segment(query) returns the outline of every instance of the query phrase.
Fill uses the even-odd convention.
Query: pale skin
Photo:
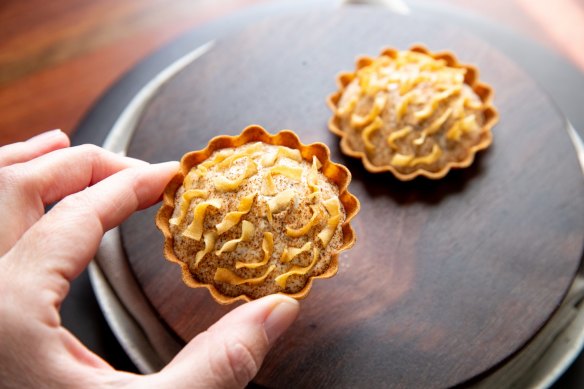
[[[57,130],[42,134],[25,142],[5,146],[0,149],[0,289],[0,386],[10,388],[35,387],[121,387],[220,388],[243,387],[255,376],[265,356],[274,342],[292,323],[298,315],[299,305],[295,300],[279,295],[268,296],[236,308],[207,330],[191,340],[177,356],[160,372],[149,375],[140,375],[116,370],[86,347],[61,325],[59,309],[68,292],[70,283],[88,264],[95,254],[104,232],[118,225],[133,212],[153,205],[158,201],[165,186],[178,167],[176,162],[151,165],[141,161],[116,155],[95,146],[69,147],[69,140],[65,134]],[[56,202],[55,206],[45,214],[45,205]]]

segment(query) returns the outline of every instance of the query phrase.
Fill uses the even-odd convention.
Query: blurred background
[[[277,3],[278,0],[87,0],[1,0],[0,5],[0,145],[22,140],[49,129],[60,128],[71,135],[76,125],[100,95],[143,58],[188,30],[246,7],[264,3]],[[561,53],[584,71],[584,0],[433,0],[432,6],[457,7],[465,11],[481,15]]]
[[[251,6],[280,2],[278,0],[176,0],[0,0],[0,146],[25,139],[49,129],[59,128],[71,135],[85,115],[105,92],[137,64],[149,55],[189,30]],[[584,0],[433,0],[431,6],[449,7],[489,19],[499,26],[509,29],[558,53],[571,62],[584,73]],[[81,337],[87,345],[119,369],[136,370],[116,341],[101,314],[85,273],[73,284],[71,297],[63,305],[63,323],[74,333]],[[577,387],[584,384],[584,359],[582,356],[554,387]]]

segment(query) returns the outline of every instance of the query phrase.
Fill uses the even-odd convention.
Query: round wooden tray
[[[361,199],[362,209],[354,224],[358,239],[355,248],[340,256],[340,273],[333,279],[316,282],[310,295],[302,303],[301,317],[270,353],[254,382],[271,387],[309,386],[375,386],[442,387],[465,383],[495,368],[523,347],[549,319],[572,281],[581,258],[584,232],[584,187],[575,152],[564,129],[564,119],[534,82],[498,51],[467,32],[425,17],[397,16],[388,12],[360,8],[311,13],[268,21],[217,42],[214,48],[165,85],[145,112],[129,148],[129,155],[154,162],[179,159],[186,151],[203,148],[213,135],[238,133],[250,123],[261,124],[273,133],[286,127],[295,131],[305,144],[319,140],[330,145],[333,160],[346,164],[353,173],[352,192]],[[374,175],[366,172],[358,161],[343,156],[338,150],[338,139],[325,128],[330,113],[324,100],[335,88],[335,74],[353,68],[357,54],[375,55],[385,46],[404,48],[421,41],[434,51],[447,49],[455,52],[461,62],[479,65],[482,79],[496,88],[495,103],[502,117],[494,132],[494,144],[467,169],[453,172],[440,181],[419,180],[403,184],[387,174]],[[153,224],[155,209],[135,214],[122,227],[123,244],[137,280],[162,321],[185,342],[206,328],[235,306],[220,306],[203,290],[192,290],[181,284],[179,268],[162,258],[162,237]]]

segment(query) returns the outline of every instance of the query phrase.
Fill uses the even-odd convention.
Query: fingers
[[[0,226],[0,256],[10,249],[29,227],[37,221],[44,213],[44,206],[59,200],[68,195],[82,190],[86,187],[128,167],[147,164],[144,162],[120,156],[93,145],[86,145],[55,151],[26,162],[0,169],[0,212],[3,216],[3,222]]]
[[[299,312],[299,305],[296,300],[282,295],[272,295],[243,305],[230,312],[208,330],[194,338],[153,380],[160,381],[160,386],[178,388],[186,387],[217,388],[227,388],[244,387],[257,373],[265,356],[275,341],[295,320]]]
[[[53,130],[38,135],[26,141],[7,145],[0,148],[0,168],[14,164],[28,161],[42,155],[58,149],[64,148],[69,146],[69,137],[60,130]]]
[[[45,290],[48,301],[42,301],[42,296],[35,296],[41,305],[58,306],[68,291],[68,282],[84,269],[95,253],[104,232],[119,224],[135,211],[149,206],[158,201],[165,186],[178,169],[178,162],[142,166],[123,170],[82,191],[69,196],[60,202],[27,231],[4,258],[6,269],[11,269],[17,275],[26,275],[27,279],[36,291]]]

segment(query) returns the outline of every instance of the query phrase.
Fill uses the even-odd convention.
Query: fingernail
[[[34,143],[38,142],[42,143],[59,136],[64,133],[59,129],[54,129],[56,130],[47,131],[32,137],[27,140],[27,142],[30,142]]]
[[[299,312],[299,303],[294,299],[284,296],[278,296],[279,300],[264,321],[264,328],[270,345],[287,330],[297,317]]]

